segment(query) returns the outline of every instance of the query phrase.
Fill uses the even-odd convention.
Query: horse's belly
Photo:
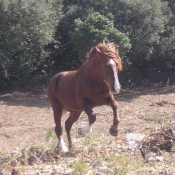
[[[108,93],[96,93],[98,94],[94,94],[93,98],[89,98],[88,101],[89,99],[90,106],[94,108],[95,107],[103,105],[107,105],[106,98],[108,97]]]

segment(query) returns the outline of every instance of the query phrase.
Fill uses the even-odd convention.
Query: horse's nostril
[[[117,90],[116,91],[115,87],[111,87],[112,92],[116,92]]]
[[[116,88],[112,87],[112,91],[115,91],[115,89]]]

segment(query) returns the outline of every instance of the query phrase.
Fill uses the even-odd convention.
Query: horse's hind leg
[[[83,111],[74,111],[72,112],[71,112],[69,117],[66,121],[65,123],[65,127],[66,131],[69,144],[70,149],[72,147],[72,143],[70,131],[73,124],[74,123],[78,120],[79,117],[82,112]]]
[[[58,138],[59,142],[60,149],[65,152],[69,151],[68,150],[67,146],[65,144],[62,136],[62,132],[61,119],[63,111],[63,107],[59,102],[58,100],[57,102],[53,103],[52,104],[53,111],[55,124],[56,124],[55,129],[56,134]]]

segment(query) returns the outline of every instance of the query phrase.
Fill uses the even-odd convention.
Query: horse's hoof
[[[78,134],[81,135],[82,135],[81,128],[78,129]]]
[[[65,153],[68,153],[69,151],[68,147],[65,145],[60,144],[59,146],[60,150],[61,151]]]
[[[118,132],[114,131],[111,127],[109,130],[109,133],[113,136],[118,136]]]

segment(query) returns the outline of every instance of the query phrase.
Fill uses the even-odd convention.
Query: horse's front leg
[[[92,131],[92,125],[96,120],[96,114],[94,113],[87,100],[82,100],[80,103],[80,105],[87,115],[88,117],[89,123],[87,125],[83,126],[82,127],[78,129],[78,133],[81,135],[82,135],[86,134]]]
[[[118,102],[114,100],[116,99],[112,98],[108,97],[110,98],[107,98],[107,101],[110,105],[113,111],[114,118],[113,121],[113,125],[111,125],[111,127],[109,131],[112,136],[117,136],[118,134],[118,132],[120,128],[119,127],[120,119],[117,108],[118,108]]]

